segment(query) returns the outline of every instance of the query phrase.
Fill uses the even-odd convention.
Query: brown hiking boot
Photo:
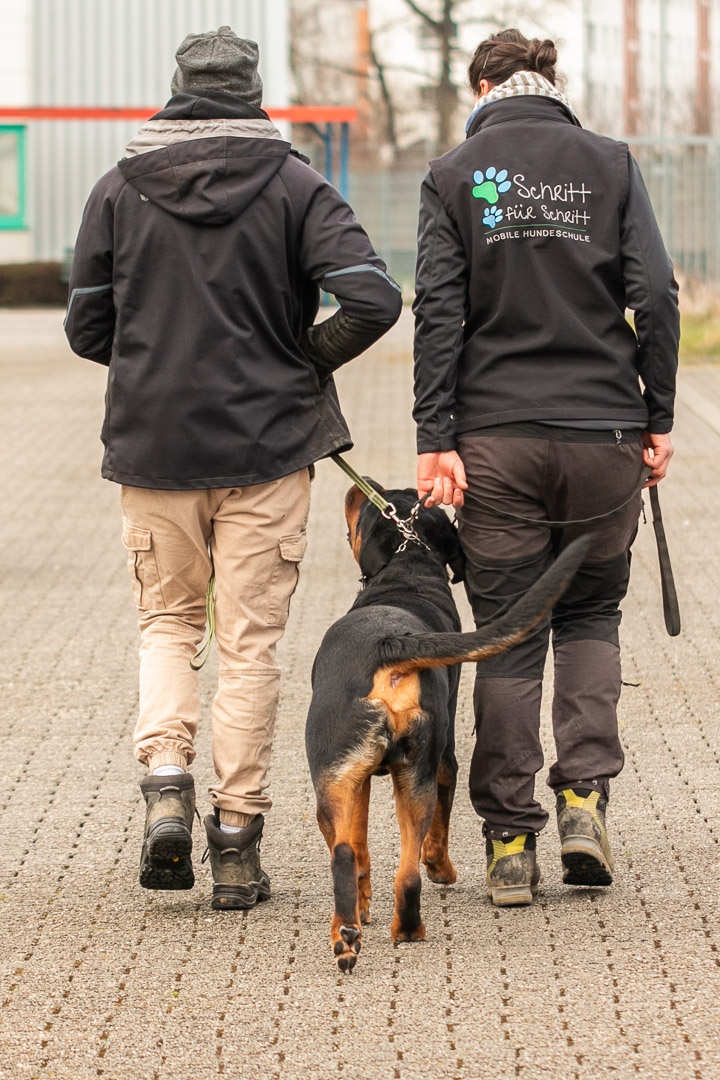
[[[143,888],[165,890],[185,890],[193,887],[194,876],[191,858],[192,844],[191,830],[195,813],[195,796],[193,776],[189,773],[173,775],[151,775],[144,778],[140,785],[147,807],[139,876],[140,884]]]
[[[570,885],[605,886],[612,884],[613,860],[606,831],[605,816],[607,801],[598,791],[579,787],[565,789],[557,793],[557,820],[561,843],[561,857],[564,868],[563,883]]]
[[[247,827],[236,833],[223,832],[220,827],[219,810],[206,817],[204,823],[207,835],[208,849],[204,858],[209,856],[214,880],[212,908],[218,910],[233,910],[250,908],[270,897],[270,881],[260,865],[259,848],[265,818],[259,813]]]
[[[537,894],[540,880],[540,871],[536,863],[536,838],[533,832],[512,837],[505,841],[486,838],[487,870],[487,890],[493,904],[497,906],[530,905]]]

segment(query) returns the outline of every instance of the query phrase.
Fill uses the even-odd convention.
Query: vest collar
[[[467,131],[467,139],[473,136],[481,130],[496,124],[514,120],[537,119],[555,121],[581,127],[579,120],[559,101],[535,95],[527,95],[507,98],[489,103],[479,109],[472,118]]]

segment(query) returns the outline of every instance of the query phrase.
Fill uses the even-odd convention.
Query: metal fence
[[[668,249],[676,266],[704,283],[720,283],[720,139],[707,137],[670,138],[663,141],[633,136],[630,140],[632,151],[640,166]],[[390,171],[376,174],[350,173],[349,201],[393,275],[402,285],[406,294],[411,293],[415,266],[417,221],[420,188],[424,171]]]
[[[411,293],[414,281],[420,187],[425,173],[421,171],[388,171],[372,174],[351,173],[349,179],[348,200],[359,220],[367,231],[374,245],[387,264],[391,274],[402,286],[406,297]]]
[[[631,148],[640,166],[668,249],[674,261],[683,271],[704,282],[720,283],[720,139],[707,137],[671,138],[661,142],[633,137]]]

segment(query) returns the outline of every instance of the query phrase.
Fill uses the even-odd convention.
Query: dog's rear
[[[420,914],[420,857],[432,881],[451,883],[456,875],[448,853],[448,829],[457,769],[453,749],[453,722],[460,663],[485,659],[512,646],[544,618],[567,586],[586,550],[585,541],[577,541],[511,611],[485,628],[463,635],[443,564],[460,565],[456,533],[442,510],[421,511],[418,529],[430,551],[415,545],[396,555],[402,537],[354,487],[345,499],[350,543],[368,584],[351,610],[327,631],[313,667],[313,694],[306,729],[307,753],[316,794],[318,822],[331,853],[335,903],[330,942],[340,970],[352,971],[360,950],[361,926],[369,921],[371,891],[367,828],[371,776],[388,771],[392,778],[401,837],[401,857],[395,883],[395,908],[390,935],[394,941],[423,940],[426,932]],[[385,493],[401,510],[411,497],[406,491]]]
[[[403,850],[396,880],[395,910],[390,936],[397,941],[425,938],[420,912],[420,882],[418,867],[421,852],[429,874],[437,881],[454,882],[456,874],[447,853],[447,833],[457,770],[453,753],[445,754],[451,719],[449,705],[458,681],[444,669],[396,675],[378,667],[378,642],[383,633],[419,633],[426,628],[419,619],[394,607],[379,606],[353,610],[331,627],[321,645],[313,673],[314,690],[307,723],[306,743],[317,800],[317,819],[332,856],[335,908],[331,926],[331,942],[341,970],[352,969],[360,946],[360,926],[370,921],[371,882],[367,830],[371,775],[387,771],[392,777]]]

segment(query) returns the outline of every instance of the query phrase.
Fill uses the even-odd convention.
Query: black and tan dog
[[[566,549],[551,569],[508,613],[478,631],[463,634],[445,568],[449,566],[455,582],[463,579],[464,560],[455,529],[442,509],[421,510],[416,528],[423,545],[412,542],[399,552],[403,536],[354,485],[345,498],[350,543],[366,584],[348,613],[329,628],[322,642],[313,666],[313,694],[306,726],[306,748],[317,799],[317,819],[331,853],[335,903],[330,942],[340,971],[352,971],[360,951],[361,925],[369,922],[371,891],[367,829],[371,776],[391,773],[401,838],[401,858],[395,882],[395,907],[391,930],[392,941],[424,940],[425,931],[420,912],[420,857],[432,882],[453,883],[457,877],[448,853],[448,828],[458,770],[454,752],[454,719],[461,662],[480,661],[514,645],[549,612],[581,563],[587,544],[582,538]],[[382,492],[406,519],[416,498],[412,490]]]

